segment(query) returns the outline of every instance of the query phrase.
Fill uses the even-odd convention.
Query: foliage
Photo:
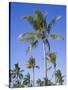
[[[56,80],[59,85],[63,85],[64,79],[63,80],[64,76],[62,76],[62,74],[60,70],[57,70],[56,73]]]
[[[38,43],[41,39],[43,46],[44,62],[44,75],[47,75],[43,77],[45,79],[41,80],[40,78],[37,80],[36,81],[37,86],[52,85],[54,85],[54,84],[51,80],[48,79],[47,74],[48,70],[51,70],[51,67],[48,68],[47,65],[47,60],[51,60],[50,61],[54,66],[55,73],[54,73],[57,83],[56,82],[55,85],[58,83],[61,85],[62,85],[64,81],[63,78],[61,71],[59,70],[56,71],[56,54],[55,52],[51,52],[51,47],[49,41],[49,39],[58,39],[62,40],[64,39],[62,35],[58,34],[52,33],[52,28],[54,24],[55,26],[56,21],[60,20],[61,18],[61,16],[58,16],[54,17],[48,24],[47,17],[47,13],[45,13],[45,14],[41,12],[41,11],[37,9],[36,11],[35,9],[35,15],[33,16],[27,16],[21,17],[24,19],[29,22],[32,26],[34,30],[33,32],[27,32],[21,33],[18,37],[19,40],[24,42],[28,42],[30,44],[27,48],[26,50],[26,54],[34,48],[36,48],[38,44]],[[28,69],[32,69],[33,73],[32,71],[33,75],[33,80],[31,80],[31,76],[30,73],[27,73],[24,77],[22,71],[24,70],[20,70],[19,64],[18,63],[14,65],[16,67],[12,70],[10,70],[10,75],[9,73],[10,77],[9,75],[10,80],[9,81],[13,83],[13,87],[30,87],[35,86],[35,68],[38,68],[39,70],[39,66],[37,64],[36,66],[36,61],[34,57],[32,55],[29,59],[27,64],[26,65]],[[45,45],[46,47],[47,45],[48,50],[46,53],[46,50]],[[12,82],[14,78],[15,82],[14,83]],[[44,54],[49,53],[46,55]]]
[[[9,74],[10,80],[14,81],[15,85],[14,83],[13,87],[17,87],[15,86],[19,87],[17,86],[21,83],[21,79],[23,79],[23,73],[21,73],[25,70],[20,70],[19,64],[17,62],[14,66],[14,69],[12,70],[10,70]],[[10,83],[11,83],[11,82],[10,81]]]
[[[25,75],[23,83],[23,85],[30,87],[31,86],[30,81],[30,74],[28,72],[27,75]]]

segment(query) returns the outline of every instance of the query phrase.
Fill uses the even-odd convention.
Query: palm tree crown
[[[21,81],[19,80],[23,79],[23,73],[21,73],[25,70],[20,70],[19,64],[17,64],[19,63],[15,64],[15,66],[13,70],[10,70],[10,75],[9,73],[10,77],[9,75],[10,79],[12,79],[16,82],[14,83],[18,83],[15,85],[18,85]],[[10,81],[10,83],[11,83],[11,82]]]
[[[64,80],[62,79],[66,76],[62,76],[62,74],[60,70],[57,70],[56,73],[56,78],[57,82],[59,85],[63,85]]]

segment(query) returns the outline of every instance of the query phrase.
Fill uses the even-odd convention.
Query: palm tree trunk
[[[35,86],[35,71],[33,66],[33,86]]]
[[[19,82],[18,79],[18,74],[17,76],[17,86]]]
[[[55,86],[56,84],[56,62],[54,65],[54,69],[55,81]]]
[[[30,88],[30,83],[31,83],[29,78],[29,85],[28,85]]]
[[[44,80],[44,85],[47,85],[47,62],[46,57],[46,53],[44,41],[43,39],[43,51],[44,63],[44,78],[46,78],[45,82]]]

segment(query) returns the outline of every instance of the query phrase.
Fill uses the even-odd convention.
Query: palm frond
[[[50,32],[52,27],[56,22],[58,20],[62,17],[60,16],[56,16],[55,18],[51,20],[51,21],[48,25],[47,31],[48,31],[49,34]]]
[[[53,53],[51,53],[49,54],[50,60],[54,65],[56,62],[56,55],[54,51]]]
[[[27,42],[25,41],[29,42],[32,42],[37,39],[42,37],[40,35],[39,33],[31,32],[26,32],[21,34],[18,36],[18,38],[19,40]]]
[[[20,79],[23,79],[23,74],[20,73],[19,76]]]
[[[63,39],[62,40],[64,39],[62,35],[53,33],[52,32],[49,36],[49,38],[59,40]]]
[[[41,11],[39,10],[35,10],[35,18],[34,19],[40,23],[42,24],[42,23],[44,19],[44,17]]]
[[[43,13],[39,10],[35,10],[35,13],[33,26],[35,29],[35,30],[42,31],[44,27],[44,18]]]
[[[43,24],[42,21],[43,23],[43,18],[42,14],[40,10],[35,10],[35,16],[24,16],[24,20],[25,18],[31,25],[32,23],[33,28],[36,30],[41,30],[39,29],[43,28]]]
[[[30,42],[31,45],[27,47],[26,54],[34,48],[36,48],[38,43],[38,40],[33,41],[31,44]]]
[[[25,38],[21,38],[20,41],[26,42],[30,42],[34,41],[35,37],[31,36],[33,37]]]
[[[32,25],[34,29],[34,30],[39,31],[43,31],[43,28],[45,31],[47,28],[46,16],[44,16],[44,15],[41,11],[37,9],[36,11],[35,9],[35,16],[24,16],[23,18],[27,20],[31,25],[32,23]],[[44,29],[44,28],[45,28],[46,29]]]
[[[39,69],[40,68],[37,64],[35,67]]]
[[[31,35],[32,36],[33,35],[37,35],[37,32],[25,32],[21,34],[21,37],[25,37]]]
[[[26,67],[30,69],[31,69],[31,65],[30,64],[26,64]]]
[[[36,16],[40,18],[41,19],[43,19],[43,16],[42,12],[38,9],[36,9],[35,12]]]
[[[44,44],[48,46],[48,50],[50,51],[50,45],[48,40],[47,38],[44,42]]]
[[[24,16],[23,18],[27,20],[30,24],[33,24],[33,16]]]

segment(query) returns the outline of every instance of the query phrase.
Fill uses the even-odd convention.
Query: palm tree
[[[31,86],[30,83],[31,85],[30,80],[30,74],[28,72],[27,75],[25,75],[24,79],[23,84],[29,87]]]
[[[49,46],[48,47],[49,52],[50,50],[50,46],[48,38],[57,39],[55,38],[59,39],[59,38],[63,39],[63,37],[61,35],[53,33],[51,33],[51,29],[52,27],[56,22],[58,20],[62,17],[61,16],[57,16],[53,19],[51,21],[48,25],[47,20],[47,13],[43,14],[40,10],[35,10],[35,16],[25,16],[24,19],[26,19],[33,27],[35,31],[33,32],[27,32],[20,34],[18,38],[22,41],[25,41],[30,43],[32,45],[28,46],[27,51],[31,50],[32,48],[37,46],[39,40],[42,40],[43,49],[43,53],[44,63],[43,61],[44,65],[43,64],[44,68],[44,78],[47,78],[47,64],[46,53],[46,49],[45,45]],[[43,83],[46,85],[47,85],[47,82]]]
[[[63,85],[64,80],[63,79],[65,76],[66,75],[62,76],[62,74],[60,70],[57,70],[56,73],[56,78],[57,84],[62,85]]]
[[[54,84],[51,82],[52,81],[45,78],[43,79],[45,80],[38,79],[36,82],[38,87],[39,86],[44,86],[44,83],[47,79],[47,85],[50,86]]]
[[[44,78],[43,82],[44,80],[44,82],[47,81],[47,85],[50,86],[54,84],[51,82],[51,80]]]
[[[52,80],[48,80],[48,86],[50,86],[54,84],[50,81]]]
[[[39,70],[39,66],[36,65],[35,58],[32,56],[31,56],[28,61],[27,68],[30,69],[32,68],[33,72],[33,86],[35,86],[35,68],[38,68]]]
[[[39,86],[43,86],[44,84],[44,82],[40,79],[39,79],[36,81],[38,87]]]
[[[14,86],[19,86],[21,78],[22,80],[23,78],[23,74],[21,73],[25,70],[20,70],[19,64],[18,63],[14,65],[16,67],[12,70],[10,70],[10,75],[9,73],[10,77],[10,78],[15,80],[15,82]]]
[[[56,84],[56,74],[55,76],[56,72],[56,56],[55,52],[51,53],[49,55],[50,58],[50,61],[53,65],[54,66],[54,70],[55,80],[55,86]]]
[[[21,82],[17,82],[19,83],[14,83],[13,86],[13,88],[21,88]]]

